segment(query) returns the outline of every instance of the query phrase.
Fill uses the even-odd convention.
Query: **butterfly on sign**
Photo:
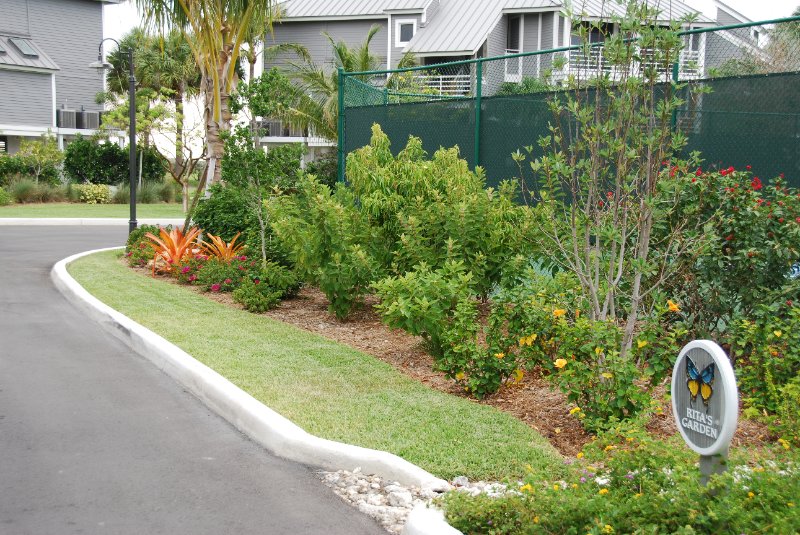
[[[715,364],[713,361],[700,372],[693,360],[687,356],[686,361],[686,366],[687,386],[690,393],[692,402],[695,402],[699,393],[705,406],[708,407],[709,401],[713,394],[713,390],[712,386],[715,379]]]

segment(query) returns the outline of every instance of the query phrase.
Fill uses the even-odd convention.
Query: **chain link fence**
[[[409,135],[420,137],[429,154],[441,147],[457,146],[470,165],[484,167],[490,186],[519,175],[519,169],[510,155],[526,146],[537,146],[538,138],[549,134],[548,125],[553,119],[548,102],[562,91],[567,79],[587,80],[605,74],[612,82],[621,68],[607,57],[608,53],[602,42],[595,42],[590,46],[577,46],[406,69],[341,74],[339,142],[340,177],[344,177],[344,156],[369,142],[372,124],[378,123],[392,141],[394,151],[402,150]],[[640,72],[655,68],[665,83],[680,82],[681,107],[675,115],[673,127],[688,135],[687,151],[701,151],[705,168],[751,165],[762,177],[775,177],[783,172],[791,185],[800,186],[800,16],[786,19],[691,30],[679,33],[684,45],[678,57],[668,60],[672,68],[662,68],[665,63],[658,51],[639,50],[638,63],[625,67]]]

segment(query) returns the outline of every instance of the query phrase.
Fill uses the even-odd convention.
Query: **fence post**
[[[477,167],[480,163],[480,138],[481,116],[482,94],[482,68],[483,62],[479,60],[476,65],[476,82],[475,105],[475,122],[474,145],[474,166]]]
[[[673,63],[672,74],[673,90],[677,92],[677,85],[679,81],[680,75],[680,51],[678,58],[674,64]],[[671,130],[673,133],[677,131],[678,114],[678,110],[677,108],[673,110],[671,120]]]
[[[345,165],[344,154],[344,115],[345,111],[344,102],[344,95],[346,75],[342,67],[337,67],[338,97],[337,137],[337,169],[338,167],[337,177],[339,182],[344,182]]]

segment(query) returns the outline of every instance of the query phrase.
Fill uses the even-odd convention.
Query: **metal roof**
[[[581,14],[593,18],[604,19],[609,18],[614,15],[621,16],[625,15],[626,7],[613,0],[572,0],[571,5],[573,11],[576,15]],[[647,3],[660,11],[659,20],[665,22],[681,19],[689,15],[698,15],[695,21],[703,23],[712,23],[713,21],[705,17],[697,10],[678,0],[647,0]]]
[[[324,1],[316,0],[287,0],[279,5],[283,11],[283,19],[287,20],[296,18],[317,17],[323,18],[340,17],[379,16],[384,16],[388,10],[417,10],[421,11],[433,0],[328,0]]]
[[[561,4],[548,0],[509,0],[505,1],[469,0],[440,0],[439,8],[426,27],[419,29],[406,48],[417,54],[432,55],[472,55],[480,48],[490,32],[501,19],[504,9],[536,9],[547,8],[558,9]]]
[[[35,41],[29,38],[15,35],[0,34],[0,46],[6,53],[0,52],[0,70],[4,67],[27,68],[31,69],[55,71],[60,69],[56,63],[37,45]],[[26,56],[13,44],[9,40],[12,39],[24,39],[36,53],[37,57]]]

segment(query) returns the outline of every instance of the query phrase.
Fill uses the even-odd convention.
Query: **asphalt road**
[[[0,227],[0,535],[133,534],[321,534],[332,535],[386,534],[376,523],[341,501],[305,466],[274,457],[239,433],[142,357],[135,354],[70,305],[50,282],[49,271],[55,262],[78,251],[124,244],[127,227]]]

